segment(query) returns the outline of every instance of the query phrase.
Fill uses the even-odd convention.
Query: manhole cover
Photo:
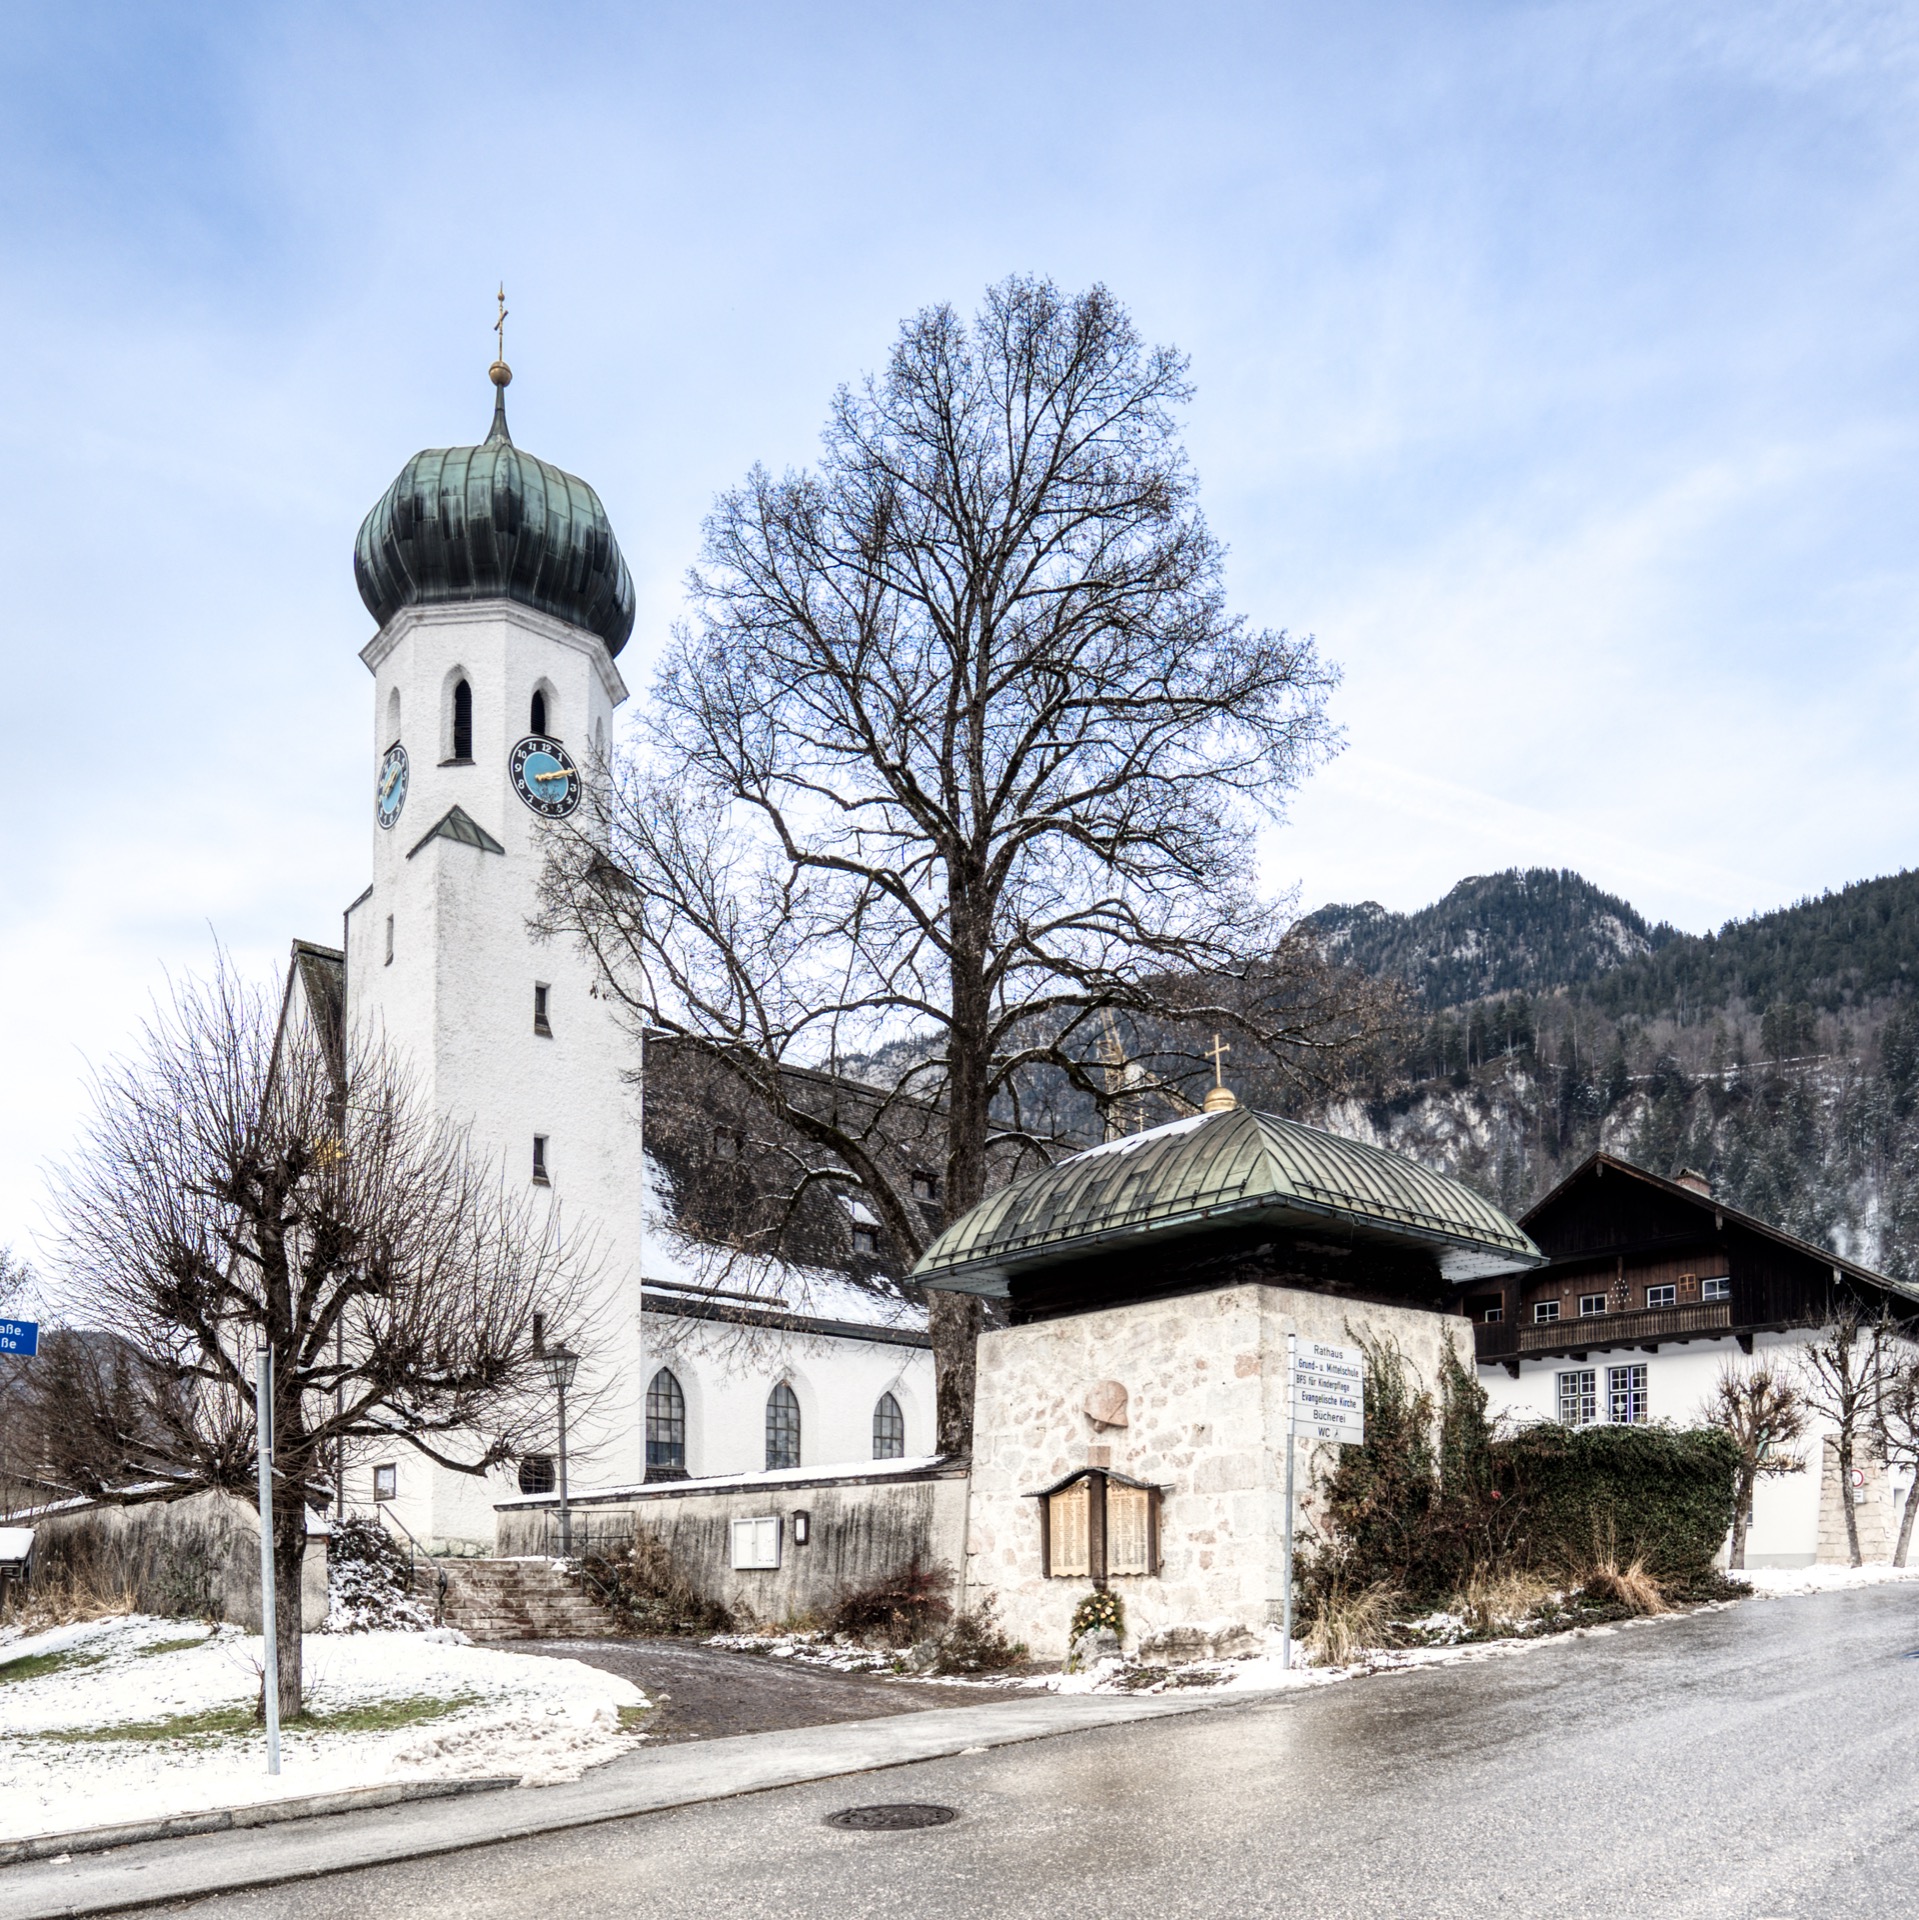
[[[861,1831],[902,1831],[942,1826],[958,1818],[958,1810],[947,1806],[925,1803],[885,1803],[847,1808],[828,1816],[824,1824],[838,1829]]]

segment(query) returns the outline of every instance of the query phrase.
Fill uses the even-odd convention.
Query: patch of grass
[[[208,1644],[211,1634],[164,1640],[138,1649],[139,1657],[153,1657],[197,1648]]]
[[[51,1731],[33,1737],[60,1744],[145,1743],[177,1740],[195,1744],[237,1736],[258,1734],[259,1725],[250,1706],[234,1705],[150,1721]],[[283,1722],[285,1730],[345,1733],[392,1731],[446,1716],[478,1702],[480,1695],[465,1693],[447,1698],[421,1695],[395,1697],[327,1711],[311,1711]]]
[[[649,1706],[625,1705],[617,1709],[621,1731],[638,1732],[643,1729],[646,1718],[654,1710]]]
[[[74,1649],[17,1657],[0,1665],[0,1683],[36,1678],[59,1672],[76,1670],[101,1664],[106,1657],[103,1653]]]

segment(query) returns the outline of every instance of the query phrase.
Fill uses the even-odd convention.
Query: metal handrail
[[[398,1516],[382,1503],[375,1502],[374,1511],[384,1525],[397,1528],[404,1535],[409,1548],[408,1579],[409,1594],[414,1590],[417,1563],[416,1556],[425,1559],[435,1574],[435,1599],[434,1620],[436,1626],[444,1625],[444,1610],[450,1579],[439,1558],[431,1554]]]

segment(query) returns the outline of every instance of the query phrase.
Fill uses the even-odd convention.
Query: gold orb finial
[[[489,377],[495,386],[503,389],[510,384],[512,377],[511,368],[502,360],[497,360],[489,367]]]

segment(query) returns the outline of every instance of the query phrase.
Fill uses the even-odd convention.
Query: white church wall
[[[1426,1382],[1435,1380],[1445,1345],[1471,1367],[1471,1326],[1460,1316],[1355,1302],[1276,1286],[1242,1285],[1190,1296],[1124,1305],[986,1333],[980,1341],[973,1487],[967,1551],[966,1602],[991,1594],[1009,1631],[1042,1658],[1065,1653],[1070,1613],[1090,1587],[1086,1579],[1043,1576],[1038,1503],[1030,1496],[1076,1468],[1098,1464],[1163,1488],[1160,1573],[1111,1579],[1126,1606],[1130,1646],[1177,1640],[1222,1646],[1243,1643],[1281,1616],[1287,1335],[1346,1344],[1352,1331],[1391,1335]],[[1127,1425],[1097,1430],[1085,1411],[1086,1393],[1105,1380],[1127,1389]],[[1320,1459],[1302,1443],[1295,1491],[1304,1516]]]

